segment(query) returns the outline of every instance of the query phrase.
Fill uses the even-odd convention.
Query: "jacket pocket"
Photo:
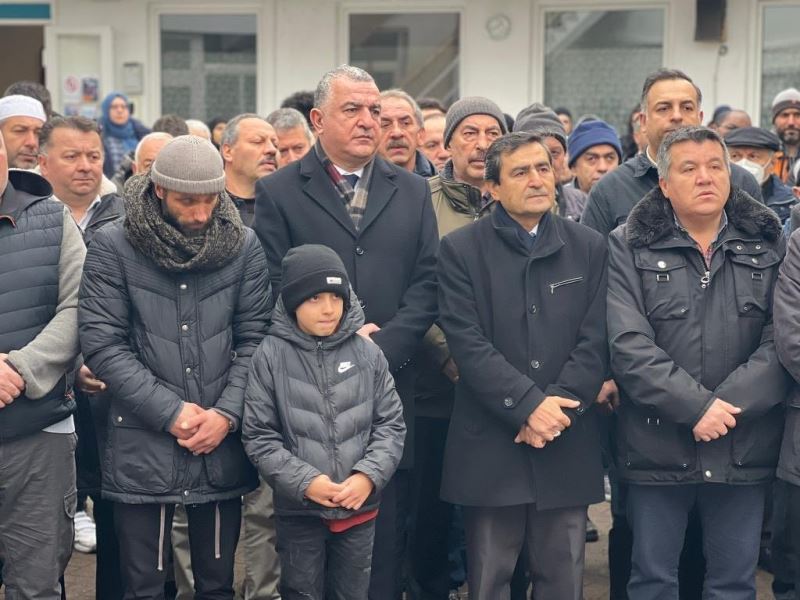
[[[635,263],[640,272],[646,314],[649,320],[658,321],[680,319],[686,319],[689,313],[688,276],[686,259],[681,255],[673,253],[643,250],[635,253]]]
[[[214,451],[204,457],[204,463],[209,484],[215,489],[226,490],[244,486],[255,481],[255,471],[246,456],[240,440],[236,434],[228,434]]]
[[[550,283],[548,285],[551,295],[556,293],[557,290],[562,287],[579,283],[584,280],[584,276],[578,276],[570,278],[561,281]]]
[[[664,420],[656,416],[646,416],[639,411],[623,410],[619,414],[621,422],[621,449],[625,467],[632,470],[650,471],[655,470],[688,471],[694,470],[696,463],[696,447],[691,432],[688,427]]]
[[[178,446],[173,436],[169,433],[153,431],[142,427],[131,417],[122,416],[112,409],[108,444],[109,462],[111,470],[110,477],[121,492],[152,495],[162,494],[175,490],[177,469],[175,463]]]
[[[785,414],[783,405],[778,405],[764,415],[752,421],[739,422],[730,434],[732,438],[731,449],[731,458],[734,466],[741,468],[773,468],[777,465],[783,431],[783,427]]]
[[[753,255],[742,254],[731,256],[736,302],[738,313],[741,317],[759,318],[764,319],[769,310],[772,281],[775,275],[775,267],[780,261],[779,257],[772,251],[763,254]]]

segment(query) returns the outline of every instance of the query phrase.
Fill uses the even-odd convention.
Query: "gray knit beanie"
[[[153,183],[171,191],[193,194],[218,194],[225,190],[225,177],[222,158],[219,152],[208,140],[192,135],[184,135],[175,138],[160,150],[151,168],[150,177]]]
[[[547,137],[554,137],[559,141],[566,152],[567,146],[567,138],[566,131],[557,114],[550,108],[540,103],[534,103],[520,111],[515,120],[514,129],[515,132],[522,132],[535,133]]]
[[[446,117],[444,133],[444,146],[447,148],[454,132],[461,121],[470,116],[478,114],[484,114],[495,118],[500,126],[502,133],[506,134],[508,131],[504,114],[494,102],[484,97],[465,97],[453,103],[447,112]]]
[[[795,108],[800,109],[800,92],[795,88],[787,88],[776,95],[771,106],[772,122],[774,122],[776,117],[784,110],[788,108]]]

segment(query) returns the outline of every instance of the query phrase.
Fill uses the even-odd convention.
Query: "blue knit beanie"
[[[607,123],[601,120],[592,120],[583,122],[573,130],[568,139],[568,166],[571,168],[579,156],[592,147],[603,144],[611,145],[617,153],[621,163],[622,160],[622,153],[620,141],[614,128]]]

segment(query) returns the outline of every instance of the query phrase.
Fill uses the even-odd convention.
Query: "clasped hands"
[[[205,409],[198,405],[190,402],[184,402],[178,417],[169,432],[176,438],[179,445],[196,455],[207,454],[213,451],[222,441],[230,430],[230,423],[228,419],[214,409]]]
[[[5,362],[8,354],[0,353],[0,409],[10,404],[21,395],[25,388],[25,383],[23,379],[10,365]]]
[[[514,439],[515,443],[525,443],[535,448],[540,449],[560,436],[562,431],[571,425],[571,421],[562,409],[569,408],[576,408],[580,407],[580,402],[559,396],[547,396],[529,416]]]
[[[741,413],[742,409],[731,404],[719,398],[714,398],[714,400],[701,418],[694,427],[692,431],[696,442],[702,441],[707,442],[717,439],[727,434],[729,430],[734,428],[737,424],[735,416]]]
[[[326,475],[319,475],[312,479],[305,492],[306,497],[319,504],[329,508],[341,507],[350,510],[359,510],[374,488],[372,481],[364,473],[356,472],[340,483],[335,483]]]

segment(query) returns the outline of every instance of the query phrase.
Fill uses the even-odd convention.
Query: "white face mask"
[[[764,167],[758,163],[746,159],[742,159],[734,163],[751,173],[760,184],[764,183],[769,175],[769,173],[766,173]]]

